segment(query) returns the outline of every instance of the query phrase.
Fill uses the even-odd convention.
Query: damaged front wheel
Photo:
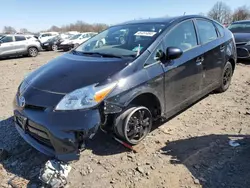
[[[152,126],[152,115],[149,109],[145,107],[141,106],[139,107],[131,107],[127,109],[118,116],[115,120],[115,132],[117,136],[121,138],[128,143],[134,145],[138,144],[139,142],[145,138],[150,131]]]

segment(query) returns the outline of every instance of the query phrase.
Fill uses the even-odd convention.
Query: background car
[[[69,39],[64,41],[60,44],[59,49],[61,49],[65,51],[67,51],[75,47],[79,46],[79,45],[87,40],[92,37],[96,35],[98,33],[90,32],[86,32],[88,33],[83,33],[77,34],[72,37]]]
[[[241,21],[233,22],[228,28],[234,35],[236,43],[237,49],[237,54],[239,59],[250,59],[250,20],[245,20]]]
[[[43,43],[42,42],[42,47],[43,49],[48,51],[51,50],[56,51],[58,50],[58,46],[60,46],[60,44],[65,40],[59,36],[61,35],[54,37]]]
[[[31,57],[33,57],[37,56],[39,51],[41,50],[41,46],[39,41],[37,39],[30,37],[32,36],[18,35],[7,35],[0,39],[0,57],[4,57],[20,55],[27,55]]]
[[[40,33],[39,37],[38,38],[42,44],[43,43],[47,41],[47,40],[56,36],[60,34],[57,32],[47,32],[45,33]]]

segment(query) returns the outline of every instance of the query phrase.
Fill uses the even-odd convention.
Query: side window
[[[160,54],[164,54],[164,50],[162,42],[154,51],[150,56],[144,65],[144,67],[155,63],[158,62],[157,57],[161,56],[160,55]]]
[[[211,21],[202,20],[198,19],[197,21],[197,25],[199,33],[200,39],[201,39],[201,43],[204,44],[214,40],[217,38],[217,34],[216,30],[214,26]]]
[[[23,36],[15,36],[15,41],[23,41],[27,39]]]
[[[221,37],[225,36],[224,35],[224,31],[225,31],[223,26],[222,26],[217,23],[215,23],[215,25],[217,28]]]
[[[193,21],[189,20],[182,23],[181,23],[172,29],[166,36],[164,40],[166,45],[166,48],[171,47],[176,47],[180,48],[184,52],[193,48],[197,46],[198,44],[195,30],[194,26]]]
[[[7,36],[2,39],[1,40],[2,44],[3,43],[13,42],[13,37],[11,36]]]

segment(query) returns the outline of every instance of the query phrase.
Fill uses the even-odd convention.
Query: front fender
[[[127,77],[125,81],[123,80],[124,84],[122,86],[118,84],[117,88],[113,91],[111,95],[105,100],[106,107],[112,107],[113,111],[112,110],[110,111],[110,108],[106,108],[106,110],[114,113],[117,113],[128,106],[135,98],[143,94],[151,94],[155,96],[158,100],[161,108],[161,112],[164,112],[164,98],[163,83],[164,81],[162,76],[151,78],[149,77],[146,69],[143,69],[139,71],[128,77]]]

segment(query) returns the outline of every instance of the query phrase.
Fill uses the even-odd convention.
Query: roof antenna
[[[183,15],[186,15],[186,13],[185,11]]]

